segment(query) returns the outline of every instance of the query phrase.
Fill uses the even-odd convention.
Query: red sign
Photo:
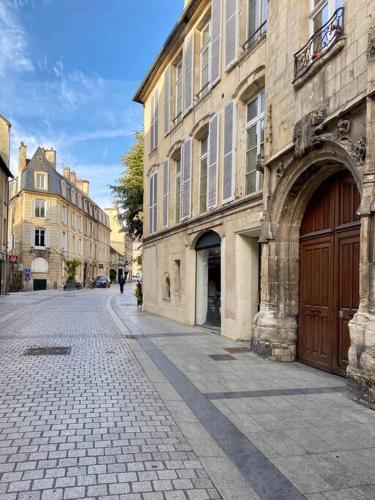
[[[15,264],[19,263],[18,262],[18,256],[16,255],[9,255],[8,258],[9,262]]]

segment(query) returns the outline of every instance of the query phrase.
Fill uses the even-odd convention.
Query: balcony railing
[[[250,35],[250,36],[242,46],[244,50],[246,50],[252,46],[254,44],[266,33],[267,29],[267,20],[265,20],[258,28],[255,32]]]
[[[305,74],[314,63],[321,58],[328,49],[334,45],[337,40],[343,36],[344,32],[344,8],[342,7],[337,9],[331,18],[320,28],[313,34],[304,47],[302,47],[294,56],[295,80]]]

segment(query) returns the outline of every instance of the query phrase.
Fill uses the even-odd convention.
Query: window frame
[[[45,219],[47,215],[47,201],[43,199],[35,199],[34,202],[34,214],[33,214],[35,218],[41,218]],[[40,213],[42,210],[43,214],[44,215],[37,215],[38,210]],[[43,205],[43,210],[40,206],[39,208],[38,205],[39,204],[42,203]]]
[[[204,95],[204,91],[207,90],[210,84],[210,78],[211,62],[210,58],[211,48],[211,19],[209,19],[204,25],[200,31],[200,89],[198,95]],[[203,84],[202,78],[203,74],[203,54],[207,51],[207,82]],[[208,26],[208,39],[205,45],[203,45],[203,33]]]
[[[337,9],[344,6],[344,0],[320,0],[318,4],[314,7],[314,0],[309,0],[310,5],[309,12],[309,28],[310,36],[315,35],[313,34],[319,30],[333,15]],[[318,29],[314,29],[314,20],[316,17],[323,9],[327,4],[328,10],[327,19]]]
[[[157,232],[157,215],[158,187],[157,189],[158,178],[157,171],[155,170],[150,174],[149,181],[149,201],[150,199],[149,208],[150,217],[149,220],[149,234],[153,234]],[[156,189],[153,188],[156,184]]]
[[[262,191],[262,182],[263,180],[262,173],[255,168],[255,169],[248,172],[247,169],[248,167],[247,156],[250,149],[247,148],[247,139],[248,131],[255,126],[256,128],[256,159],[261,152],[261,146],[264,145],[264,131],[265,109],[265,89],[263,89],[251,97],[245,104],[245,164],[245,186],[244,190],[245,196],[250,196]],[[255,190],[247,193],[247,179],[250,174],[256,171]],[[257,113],[255,117],[249,120],[247,116],[248,106],[257,99]],[[261,124],[263,121],[263,141],[261,141]],[[262,111],[262,94],[264,97],[264,106]]]
[[[253,0],[247,0],[246,9],[246,41],[244,45],[248,48],[254,44],[260,37],[266,33],[267,29],[267,21],[268,11],[267,0],[264,3],[264,0],[255,0],[256,3],[256,16],[255,29],[250,33],[250,2],[255,1]],[[266,11],[264,14],[264,5]]]
[[[44,228],[39,227],[34,229],[34,248],[46,248],[46,229]],[[41,243],[42,233],[43,231],[43,240],[44,244],[42,245],[36,242]],[[37,231],[38,233],[38,238],[37,235]]]
[[[47,191],[48,189],[48,174],[44,172],[35,172],[35,188],[40,190]],[[43,179],[43,187],[38,185],[38,179]]]

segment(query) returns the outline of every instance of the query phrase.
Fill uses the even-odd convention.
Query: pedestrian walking
[[[123,294],[124,291],[125,279],[123,276],[121,276],[119,281],[120,289],[121,294]]]

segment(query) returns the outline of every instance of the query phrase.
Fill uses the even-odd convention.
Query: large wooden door
[[[348,324],[358,308],[359,300],[359,221],[356,213],[359,205],[359,194],[351,176],[346,173],[340,173],[329,179],[319,189],[310,202],[301,225],[300,244],[300,293],[299,310],[298,357],[301,361],[315,367],[341,375],[345,375],[350,344]]]

